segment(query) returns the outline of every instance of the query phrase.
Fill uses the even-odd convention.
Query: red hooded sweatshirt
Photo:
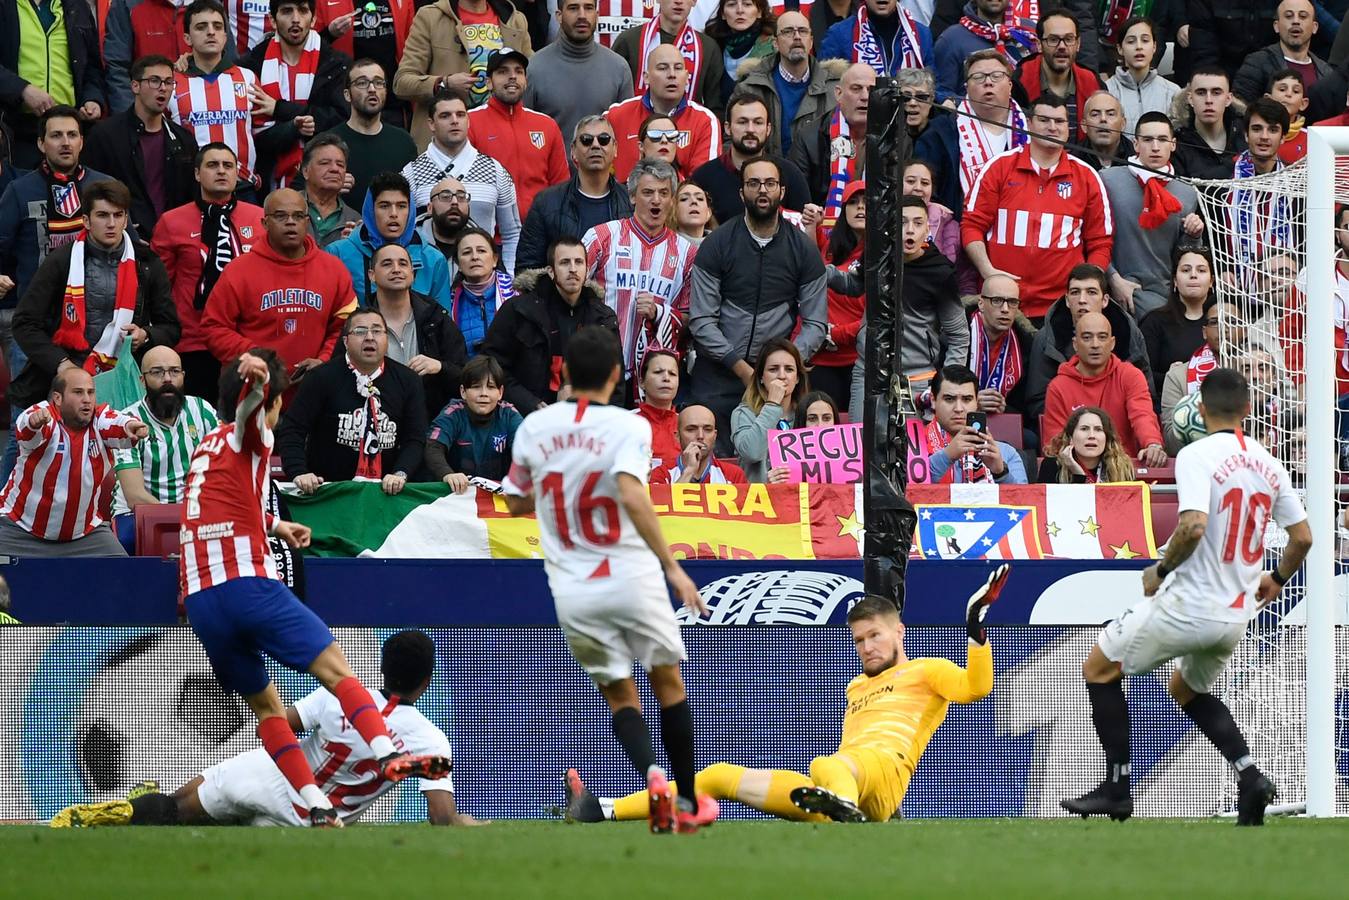
[[[1092,377],[1084,376],[1078,369],[1079,357],[1075,355],[1059,366],[1057,376],[1049,382],[1043,419],[1043,434],[1046,441],[1061,432],[1073,411],[1082,406],[1096,406],[1107,412],[1110,416],[1121,444],[1130,458],[1136,458],[1140,448],[1153,444],[1163,444],[1162,434],[1145,377],[1133,364],[1121,361],[1112,353],[1102,374]]]
[[[254,244],[253,249],[225,267],[204,308],[201,325],[208,349],[224,363],[257,346],[275,350],[289,369],[307,358],[329,359],[345,319],[358,306],[351,278],[344,264],[336,257],[319,249],[311,236],[305,236],[305,255],[293,260],[281,256],[265,238]]]

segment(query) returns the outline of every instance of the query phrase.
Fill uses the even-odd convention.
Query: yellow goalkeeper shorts
[[[839,752],[839,756],[845,757],[855,764],[858,776],[859,806],[870,821],[887,821],[898,811],[907,789],[911,773],[901,754],[868,748],[850,748]]]

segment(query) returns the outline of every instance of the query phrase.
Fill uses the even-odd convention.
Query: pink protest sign
[[[785,467],[789,474],[789,481],[826,484],[851,484],[861,480],[863,470],[862,451],[862,426],[859,422],[825,427],[769,431],[769,463],[771,467]]]

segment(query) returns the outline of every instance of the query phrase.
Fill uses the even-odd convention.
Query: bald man
[[[652,484],[689,483],[747,484],[747,478],[740,466],[716,459],[713,452],[717,436],[716,416],[709,407],[691,403],[680,411],[677,421],[677,437],[681,450],[678,461],[674,465],[657,467],[649,475]]]
[[[451,281],[457,273],[457,245],[459,233],[467,226],[472,224],[469,210],[470,194],[463,182],[451,176],[446,176],[432,186],[429,197],[428,214],[417,228],[423,242],[440,250],[449,264]]]
[[[1058,374],[1049,384],[1043,421],[1043,438],[1046,442],[1060,433],[1074,410],[1083,406],[1097,407],[1108,413],[1119,440],[1126,453],[1145,466],[1159,466],[1167,462],[1162,435],[1145,377],[1133,364],[1119,360],[1114,353],[1115,340],[1110,321],[1102,312],[1087,312],[1080,316],[1075,325],[1073,344],[1075,355],[1059,367]]]
[[[659,0],[657,13],[653,21],[631,27],[619,34],[612,44],[612,50],[628,63],[637,95],[642,93],[647,84],[642,75],[650,68],[650,59],[660,47],[682,47],[691,82],[690,99],[711,108],[719,115],[722,103],[721,91],[725,70],[722,50],[715,41],[691,27],[690,17],[698,3],[693,0]],[[656,48],[651,48],[648,36],[653,30],[658,43]]]
[[[827,201],[835,165],[841,156],[847,159],[846,174],[841,179],[843,184],[864,178],[862,152],[865,141],[870,90],[876,85],[876,73],[869,65],[855,62],[845,70],[834,88],[836,106],[811,121],[801,123],[792,141],[789,159],[805,174],[814,202],[825,207],[826,219],[837,216],[840,210],[831,208]]]
[[[155,347],[146,352],[141,362],[141,379],[146,395],[123,412],[147,424],[152,439],[133,448],[116,451],[115,470],[119,488],[114,498],[114,522],[118,538],[129,552],[134,552],[134,510],[138,505],[182,502],[191,456],[203,437],[219,423],[213,405],[199,397],[187,395],[184,389],[184,368],[179,354],[169,347]]]
[[[352,280],[343,262],[320,249],[308,232],[309,217],[306,202],[300,192],[280,188],[269,195],[263,208],[266,239],[225,268],[207,302],[201,322],[208,348],[222,362],[235,359],[255,347],[273,348],[290,370],[293,382],[330,357],[346,317],[357,307]]]
[[[721,151],[721,126],[718,116],[700,103],[685,99],[690,75],[687,62],[673,45],[663,44],[651,50],[646,61],[646,89],[637,96],[611,106],[605,114],[615,131],[618,147],[614,168],[615,177],[622,183],[640,157],[638,135],[642,123],[654,113],[666,115],[675,123],[678,134],[674,138],[678,148],[675,163],[681,179],[687,179],[697,167],[717,157]]]
[[[1028,357],[1035,331],[1027,320],[1019,316],[1020,294],[1018,281],[1005,274],[997,273],[984,280],[970,324],[969,368],[977,375],[978,402],[979,410],[991,414],[1010,412],[1026,413],[1025,400],[1028,366]]]

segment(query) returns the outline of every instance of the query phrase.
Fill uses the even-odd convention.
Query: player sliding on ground
[[[236,755],[208,768],[170,796],[158,792],[156,782],[144,782],[129,794],[128,799],[67,807],[52,818],[51,827],[85,827],[91,825],[180,825],[223,824],[305,826],[303,801],[273,763],[266,750],[259,748]],[[393,787],[331,693],[319,688],[285,711],[291,729],[310,732],[300,744],[306,760],[318,773],[318,784],[344,822],[351,823]],[[429,686],[435,665],[435,646],[423,632],[406,630],[384,641],[381,662],[385,698],[371,694],[382,707],[393,741],[404,750],[450,759],[450,744],[445,734],[413,706]],[[427,801],[428,821],[434,825],[478,825],[478,821],[457,811],[451,778],[421,779],[419,786]]]
[[[694,794],[694,728],[678,664],[687,657],[665,582],[684,605],[700,615],[707,612],[694,584],[670,552],[648,494],[652,436],[649,422],[629,411],[607,405],[621,377],[621,354],[616,336],[600,327],[579,328],[567,345],[562,377],[571,389],[571,398],[531,414],[520,427],[514,442],[512,466],[503,484],[506,503],[513,516],[537,512],[547,574],[559,622],[574,658],[592,678],[612,710],[612,728],[629,759],[647,782],[648,818],[653,832],[692,832],[716,819],[717,801]],[[661,709],[662,739],[679,787],[677,800],[664,772],[657,766],[632,675],[634,657],[644,666]]]
[[[279,580],[267,535],[279,536],[295,549],[309,545],[310,528],[274,517],[264,509],[270,486],[270,459],[274,435],[288,381],[283,363],[272,350],[255,349],[224,368],[220,383],[220,425],[202,439],[190,462],[181,532],[180,578],[189,620],[223,689],[240,693],[259,719],[258,735],[275,764],[300,797],[311,826],[341,827],[341,819],[317,784],[262,660],[263,651],[286,667],[312,674],[335,696],[344,714],[373,752],[384,778],[396,782],[411,776],[438,778],[449,774],[449,759],[439,756],[419,756],[398,752],[371,695],[353,675],[342,651],[323,622]]]
[[[1007,581],[1009,566],[1000,565],[967,601],[968,669],[941,658],[908,659],[903,644],[905,628],[893,603],[869,596],[849,610],[848,622],[864,672],[849,683],[840,744],[836,753],[812,760],[809,777],[793,771],[752,769],[719,762],[696,774],[696,790],[719,800],[734,800],[766,813],[793,821],[885,821],[897,814],[915,768],[932,735],[944,719],[950,703],[972,703],[988,695],[993,685],[993,661],[983,622],[988,609]],[[585,822],[638,819],[645,815],[646,796],[640,793],[617,799],[598,799],[588,791],[574,768],[566,772],[567,820]]]
[[[1143,571],[1144,600],[1105,626],[1083,666],[1094,724],[1106,755],[1107,779],[1086,795],[1060,801],[1065,810],[1083,815],[1102,814],[1122,822],[1132,814],[1129,716],[1121,676],[1150,673],[1174,658],[1178,662],[1167,687],[1172,698],[1232,765],[1238,780],[1238,825],[1263,825],[1265,810],[1275,797],[1275,785],[1257,769],[1242,732],[1225,704],[1209,692],[1246,631],[1248,621],[1277,596],[1302,563],[1313,541],[1306,514],[1292,487],[1286,468],[1240,428],[1250,411],[1249,386],[1240,373],[1220,367],[1202,383],[1200,408],[1209,436],[1185,447],[1177,457],[1176,474],[1180,516],[1163,560]],[[1265,528],[1271,516],[1288,532],[1288,543],[1278,564],[1270,572],[1263,572]]]

